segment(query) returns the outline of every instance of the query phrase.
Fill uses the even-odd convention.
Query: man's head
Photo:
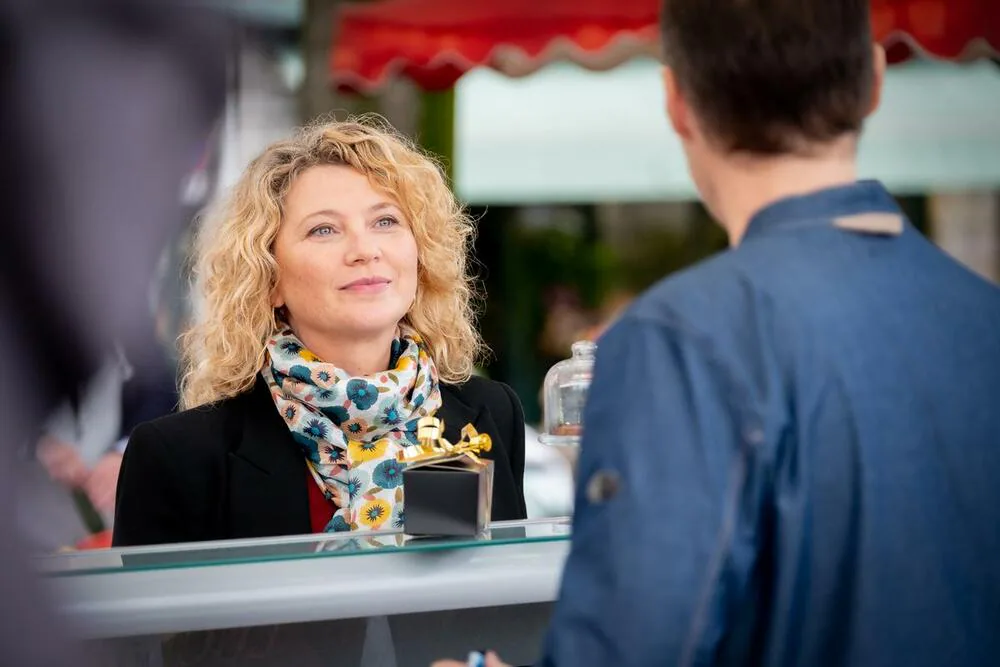
[[[665,80],[669,116],[686,149],[694,179],[706,198],[711,160],[737,156],[772,157],[821,155],[827,147],[855,139],[866,116],[877,106],[884,64],[882,49],[874,47],[869,16],[869,0],[664,0],[661,19],[666,67]]]

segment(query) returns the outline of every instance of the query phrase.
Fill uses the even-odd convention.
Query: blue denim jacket
[[[774,203],[754,216],[741,245],[652,287],[601,340],[585,414],[572,547],[541,665],[561,667],[687,665],[970,667],[1000,664],[1000,290],[967,271],[914,230],[880,183],[863,182]],[[900,229],[874,232],[838,222],[895,221]]]

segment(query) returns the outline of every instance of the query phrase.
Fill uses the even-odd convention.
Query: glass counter
[[[568,539],[571,520],[567,517],[491,523],[489,531],[475,537],[433,538],[412,537],[397,531],[371,531],[359,536],[354,533],[336,533],[257,539],[235,540],[68,552],[38,557],[35,561],[39,570],[50,577],[85,573],[94,574],[182,567],[200,567],[309,558],[461,549]]]
[[[104,655],[100,665],[216,666],[327,665],[398,667],[427,664],[443,656],[462,657],[471,649],[492,647],[517,665],[531,663],[537,655],[568,550],[570,519],[496,522],[477,538],[415,538],[391,531],[356,534],[333,534],[74,552],[38,558],[36,563],[52,588],[67,624]]]

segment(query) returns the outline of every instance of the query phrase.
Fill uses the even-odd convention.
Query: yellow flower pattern
[[[302,348],[298,353],[299,357],[304,360],[308,362],[316,362],[318,363],[322,361],[320,358],[306,348]]]
[[[348,445],[348,455],[349,465],[352,466],[371,461],[379,460],[384,456],[388,442],[384,438],[373,442],[355,441],[350,441]]]
[[[376,499],[367,502],[361,509],[359,518],[361,523],[376,531],[388,519],[391,513],[391,509],[389,503],[380,499]]]

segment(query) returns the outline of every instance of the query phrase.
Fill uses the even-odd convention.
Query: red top
[[[313,533],[324,533],[327,525],[333,517],[336,509],[332,501],[327,499],[307,467],[306,472],[309,506],[311,529]]]

